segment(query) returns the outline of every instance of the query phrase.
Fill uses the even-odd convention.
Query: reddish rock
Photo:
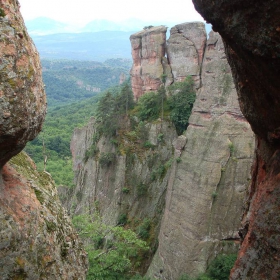
[[[14,279],[65,279],[63,280],[85,279],[87,268],[87,256],[77,235],[65,210],[62,206],[58,198],[57,191],[53,181],[48,173],[44,172],[37,172],[34,162],[24,153],[21,153],[13,158],[3,167],[0,182],[0,271],[1,279],[5,280]]]
[[[234,268],[231,274],[231,279],[280,279],[280,197],[279,193],[280,185],[280,139],[279,135],[280,121],[279,115],[280,111],[280,37],[279,33],[280,19],[280,8],[279,1],[268,1],[252,0],[244,1],[234,0],[230,1],[214,0],[193,0],[196,8],[206,20],[212,23],[214,30],[219,32],[223,38],[226,48],[227,57],[231,66],[239,98],[241,110],[250,123],[257,136],[258,143],[254,168],[254,174],[243,220],[243,228],[240,233],[244,239]]]
[[[44,119],[46,110],[46,98],[41,73],[41,67],[38,53],[31,39],[28,35],[21,15],[19,11],[19,6],[18,1],[1,0],[1,8],[6,15],[0,18],[0,92],[0,168],[13,156],[22,150],[27,142],[35,137],[41,129],[42,123]]]
[[[135,99],[137,99],[147,91],[154,91],[158,89],[162,83],[161,81],[161,77],[164,73],[162,61],[165,55],[166,34],[167,28],[163,26],[157,27],[152,27],[131,35],[130,38],[132,48],[132,52],[133,64],[131,71],[131,80],[132,88],[134,95]]]

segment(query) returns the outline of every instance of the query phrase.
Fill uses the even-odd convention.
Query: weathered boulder
[[[131,71],[131,78],[132,88],[134,95],[135,99],[138,99],[144,92],[157,90],[162,83],[161,77],[164,73],[162,62],[165,56],[166,44],[166,34],[167,28],[163,26],[157,27],[152,27],[136,33],[130,36],[132,51],[133,65]]]
[[[280,279],[280,249],[279,245],[280,233],[279,225],[280,213],[280,199],[279,192],[280,182],[279,175],[280,165],[279,161],[280,149],[280,121],[279,117],[280,107],[280,35],[280,8],[279,1],[255,1],[251,0],[244,2],[238,0],[228,1],[217,0],[213,1],[207,0],[193,0],[196,8],[206,20],[212,23],[214,30],[220,33],[225,43],[227,56],[232,70],[242,112],[249,122],[257,136],[257,148],[253,172],[253,178],[248,197],[246,210],[243,219],[243,229],[239,232],[244,239],[240,250],[239,256],[231,275],[231,279]]]
[[[58,197],[56,188],[53,181],[47,172],[37,173],[35,163],[23,152],[10,160],[3,168],[0,183],[0,272],[1,280],[20,279],[62,279],[66,280],[71,279],[85,279],[87,268],[87,257],[80,242],[76,233],[73,229],[71,222],[60,202]]]
[[[31,39],[28,35],[21,15],[19,11],[19,6],[18,1],[6,0],[1,0],[0,31],[0,125],[0,169],[13,156],[20,152],[28,141],[33,139],[41,129],[42,123],[44,119],[46,111],[46,98],[41,73],[41,67],[38,53]]]
[[[181,274],[186,273],[193,276],[205,271],[210,261],[220,253],[231,253],[237,251],[239,238],[238,232],[243,202],[250,179],[250,173],[254,148],[254,137],[249,125],[240,111],[230,69],[226,59],[223,42],[217,33],[211,32],[206,47],[202,64],[201,87],[197,92],[197,96],[189,122],[186,134],[187,141],[181,155],[181,160],[177,165],[174,179],[168,183],[165,212],[161,225],[158,250],[148,271],[148,275],[160,279],[178,279]]]

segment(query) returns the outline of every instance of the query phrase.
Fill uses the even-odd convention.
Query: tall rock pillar
[[[211,32],[207,42],[201,69],[201,88],[197,91],[197,96],[189,122],[186,134],[187,142],[181,155],[181,161],[177,163],[174,179],[169,182],[166,198],[166,205],[159,236],[159,247],[148,272],[148,275],[157,279],[177,279],[184,273],[194,276],[206,270],[208,264],[217,254],[236,252],[239,238],[238,232],[243,202],[250,179],[250,172],[254,147],[254,137],[249,125],[240,111],[230,69],[225,55],[223,42],[217,33]]]

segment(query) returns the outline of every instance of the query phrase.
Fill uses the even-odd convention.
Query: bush
[[[149,238],[149,232],[151,227],[151,223],[150,219],[145,218],[140,226],[138,227],[137,232],[138,236],[142,239],[145,240]]]
[[[208,268],[207,273],[211,278],[219,280],[227,280],[229,279],[230,271],[232,268],[236,260],[237,256],[236,254],[231,254],[229,255],[220,255],[215,258],[211,263]]]
[[[191,77],[187,77],[185,81],[176,83],[169,87],[169,89],[171,96],[168,100],[171,112],[170,113],[170,119],[174,124],[176,128],[178,135],[181,135],[186,129],[188,125],[188,121],[191,114],[192,109],[194,101],[196,96],[193,87],[193,81]]]
[[[115,158],[115,154],[113,153],[101,153],[100,157],[99,158],[99,164],[103,167],[108,166],[112,163],[114,162]]]
[[[84,161],[87,162],[89,158],[91,158],[95,156],[99,151],[98,147],[94,144],[92,144],[92,145],[86,152],[84,157]]]
[[[154,92],[148,92],[141,96],[138,102],[138,116],[141,121],[149,120],[150,121],[157,119],[159,115],[161,108],[161,100],[160,95]]]
[[[137,195],[141,196],[142,195],[146,194],[148,189],[148,186],[146,184],[142,183],[141,183],[137,185]]]
[[[117,225],[119,225],[123,226],[127,224],[128,220],[127,214],[123,214],[125,213],[121,214],[119,215],[121,216],[119,216]]]

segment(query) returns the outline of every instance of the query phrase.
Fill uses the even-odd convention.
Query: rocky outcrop
[[[131,71],[131,81],[133,93],[136,100],[145,92],[149,91],[153,91],[157,90],[162,83],[162,75],[164,74],[164,70],[163,61],[166,61],[165,54],[166,46],[166,34],[167,28],[163,26],[158,27],[151,27],[130,36],[132,51],[133,65]]]
[[[85,128],[75,130],[71,143],[77,187],[72,198],[72,212],[79,213],[98,210],[105,223],[116,224],[120,215],[125,214],[133,227],[146,217],[155,223],[153,234],[158,237],[158,248],[150,264],[147,275],[154,279],[178,279],[183,272],[195,276],[204,271],[211,260],[220,253],[228,253],[237,252],[239,244],[238,230],[246,191],[251,179],[250,175],[254,146],[254,137],[249,125],[240,111],[236,93],[221,37],[216,33],[211,32],[205,43],[205,32],[199,23],[178,25],[173,29],[171,36],[172,44],[176,45],[176,37],[179,41],[178,46],[185,46],[181,41],[187,41],[192,51],[180,49],[168,49],[186,57],[190,67],[184,67],[185,75],[188,75],[187,69],[196,69],[191,74],[197,82],[197,97],[186,134],[177,137],[174,129],[165,122],[162,129],[159,121],[153,124],[145,124],[149,141],[157,146],[152,150],[139,151],[135,132],[120,132],[117,146],[108,139],[103,137],[96,143],[95,130],[96,125],[93,119]],[[99,161],[102,153],[118,154],[114,162],[102,167]],[[152,181],[151,176],[161,165],[169,167],[159,180]],[[92,150],[93,142],[98,146],[93,147],[96,152],[90,159],[86,158],[87,152]],[[138,189],[142,185],[149,191],[139,196]],[[196,38],[194,34],[200,34],[201,38]],[[165,142],[158,142],[162,136]],[[142,31],[141,36],[148,31]]]
[[[205,271],[210,261],[218,254],[236,252],[238,245],[238,231],[244,198],[250,179],[250,174],[254,144],[253,134],[247,122],[240,111],[230,69],[225,56],[223,42],[217,33],[211,32],[208,39],[202,65],[201,81],[202,85],[198,91],[186,135],[187,142],[181,155],[181,161],[177,166],[174,178],[168,185],[165,211],[159,236],[159,248],[149,269],[148,275],[160,279],[178,279],[183,272],[194,276]]]
[[[280,279],[280,249],[279,244],[280,232],[279,228],[280,210],[280,203],[279,188],[280,184],[279,173],[279,158],[280,150],[279,133],[280,121],[279,117],[280,105],[279,101],[280,84],[279,80],[280,68],[280,20],[279,16],[280,8],[278,1],[248,1],[240,5],[240,1],[223,1],[193,0],[196,8],[204,17],[208,21],[212,23],[214,29],[220,33],[225,43],[227,56],[232,70],[242,112],[249,122],[257,136],[257,149],[253,172],[253,178],[243,219],[243,228],[240,233],[244,240],[241,247],[237,261],[231,275],[231,279]]]
[[[28,35],[23,20],[19,11],[19,5],[17,1],[7,0],[1,0],[0,30],[0,129],[0,169],[13,156],[20,152],[28,141],[33,139],[41,129],[42,123],[44,119],[46,110],[46,98],[41,73],[41,67],[38,53],[30,37]]]
[[[1,0],[0,13],[0,137],[0,273],[2,280],[19,279],[85,279],[87,268],[87,257],[67,215],[59,200],[55,186],[49,174],[37,172],[35,165],[27,155],[23,153],[13,157],[23,149],[27,141],[31,140],[40,132],[46,111],[46,98],[42,81],[40,61],[39,56],[33,43],[28,35],[20,13],[18,1],[6,0]]]
[[[162,26],[160,27],[153,27],[134,34],[130,38],[132,50],[133,65],[131,71],[131,82],[134,95],[136,100],[146,92],[157,90],[163,84],[166,86],[178,81],[182,81],[188,76],[192,76],[196,84],[196,88],[200,88],[200,72],[204,51],[206,39],[206,33],[204,24],[200,22],[185,23],[174,26],[170,32],[170,38],[166,41],[166,34],[167,28]]]
[[[164,123],[162,127],[160,122],[153,124],[147,124],[143,129],[145,133],[144,137],[149,137],[143,142],[147,142],[152,146],[144,149],[143,144],[139,144],[140,138],[136,139],[135,132],[124,132],[121,136],[122,141],[126,141],[125,146],[117,146],[108,139],[102,137],[96,145],[98,152],[96,156],[86,159],[87,151],[91,149],[93,138],[96,134],[96,126],[95,121],[93,118],[86,127],[75,129],[71,143],[71,149],[73,156],[73,162],[75,174],[75,184],[76,186],[74,200],[72,204],[72,212],[77,214],[90,209],[94,211],[94,204],[98,203],[98,208],[105,222],[115,226],[121,213],[127,213],[129,218],[133,219],[137,217],[141,219],[148,217],[152,218],[155,214],[155,211],[163,199],[167,184],[167,180],[151,180],[151,173],[160,165],[166,164],[172,157],[172,143],[177,136],[174,127],[169,123]],[[100,164],[100,158],[103,154],[114,153],[116,156],[113,163],[106,165]],[[149,188],[142,194],[136,188],[142,184]],[[158,135],[162,135],[163,141],[158,140]],[[133,149],[132,151],[123,150],[124,148]]]
[[[170,37],[167,42],[167,57],[171,68],[174,81],[182,81],[188,76],[192,76],[196,83],[196,87],[199,88],[200,86],[200,72],[204,51],[206,40],[206,33],[204,24],[200,22],[196,22],[194,23],[186,23],[177,25],[171,28],[170,33]]]
[[[24,153],[20,153],[4,166],[0,183],[0,271],[1,279],[5,280],[14,279],[85,279],[85,275],[87,270],[87,257],[67,215],[58,198],[57,191],[53,181],[48,173],[44,172],[41,173],[37,172],[34,162]]]

